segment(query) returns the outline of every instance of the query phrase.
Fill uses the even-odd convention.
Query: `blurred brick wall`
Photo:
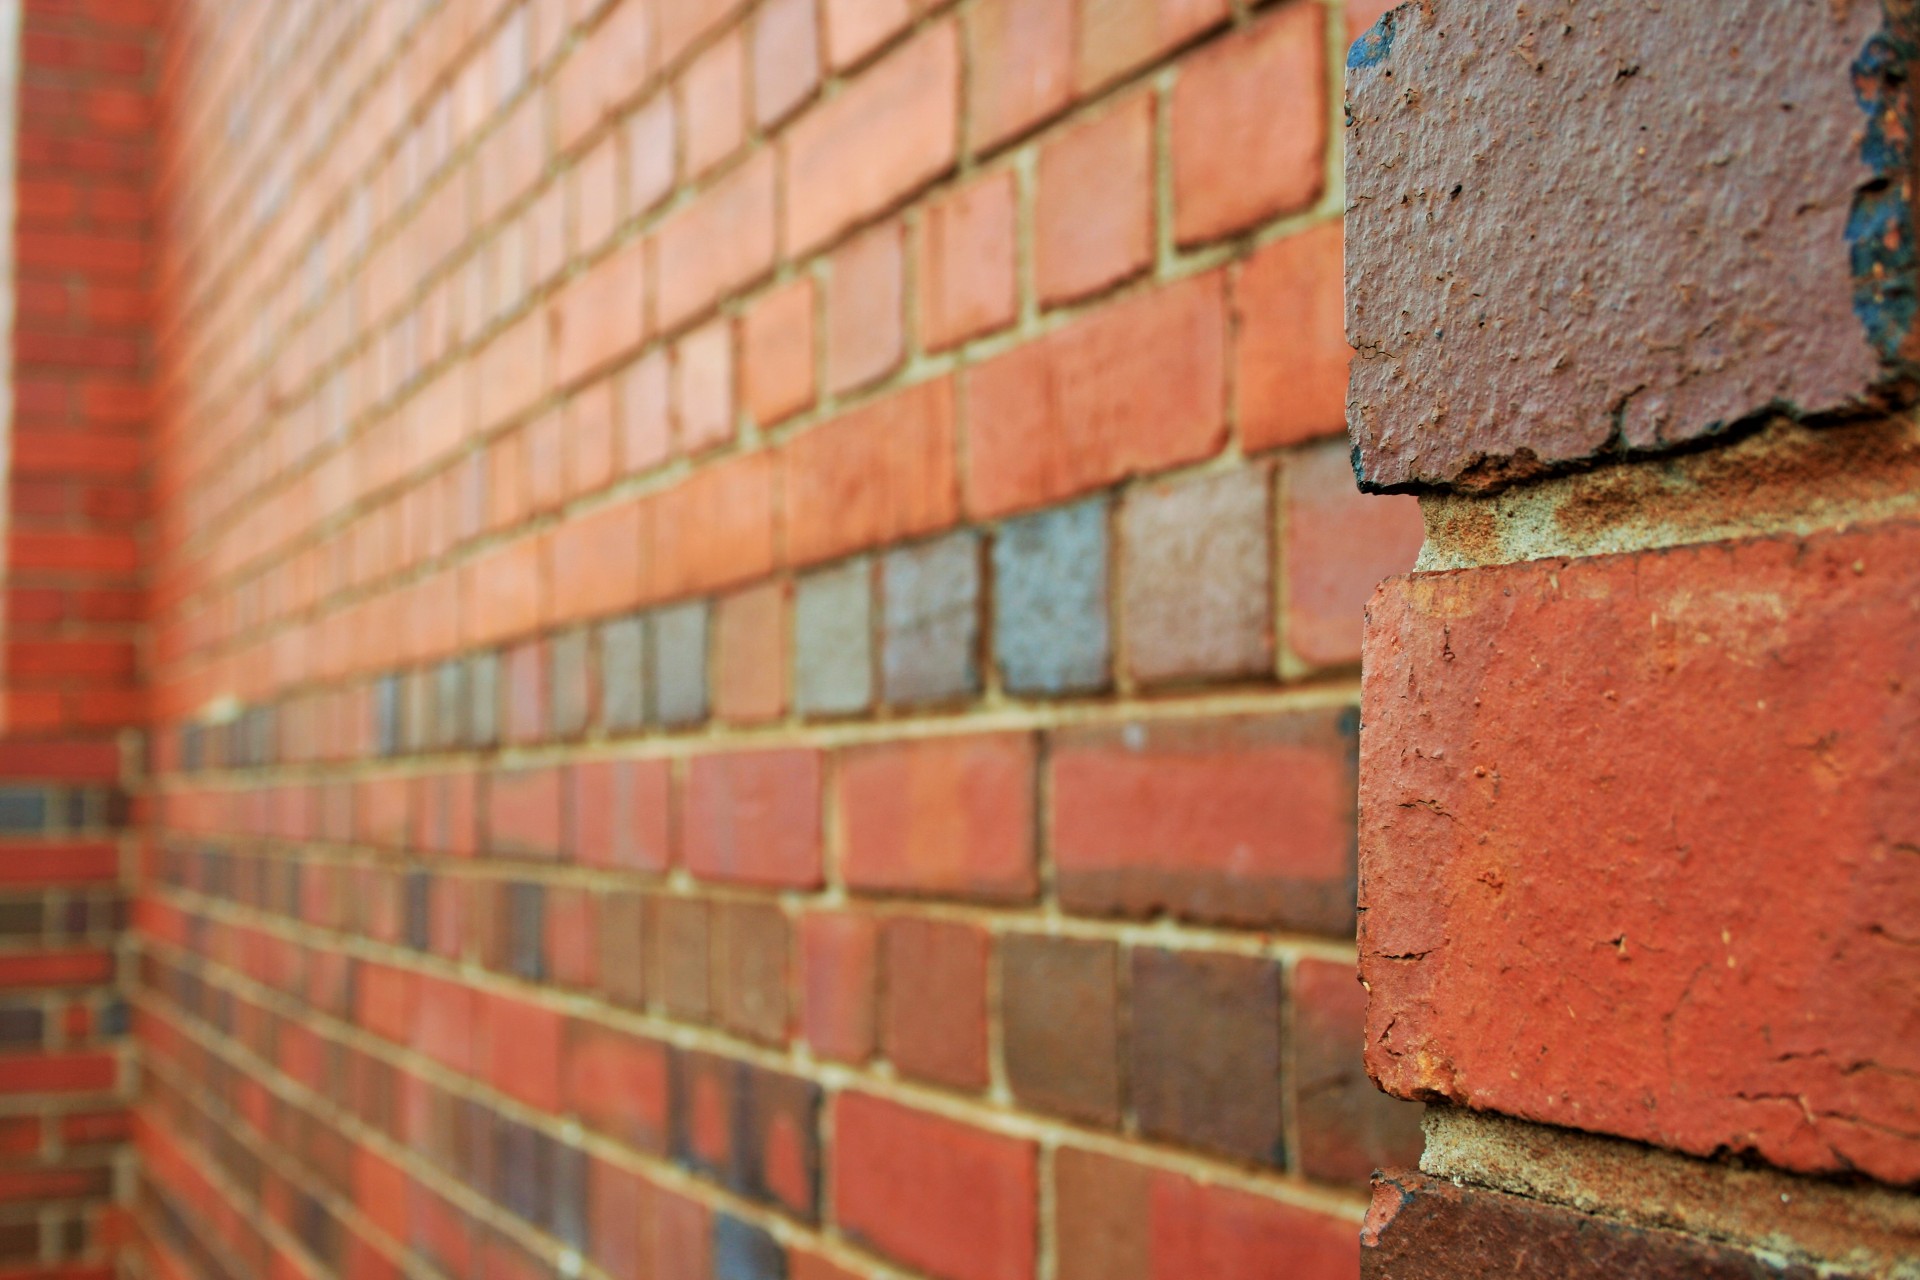
[[[137,1022],[145,1075],[139,1208],[154,1276],[582,1275],[747,1278],[903,1275],[983,1280],[1353,1275],[1368,1171],[1418,1150],[1417,1108],[1377,1097],[1358,1061],[1363,994],[1353,978],[1355,710],[1361,605],[1375,580],[1410,564],[1422,531],[1412,500],[1359,498],[1346,462],[1336,102],[1352,14],[1322,0],[530,0],[181,2],[168,30],[160,204],[153,697],[158,827],[140,902]]]
[[[17,53],[9,462],[5,488],[5,638],[0,663],[0,1276],[106,1277],[126,1225],[112,1204],[131,1179],[129,1098],[135,1082],[123,987],[124,881],[140,755],[132,730],[144,719],[144,576],[151,348],[148,298],[158,27],[150,4],[110,0],[84,4],[32,0],[20,7]]]

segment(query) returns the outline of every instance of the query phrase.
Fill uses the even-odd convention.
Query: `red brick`
[[[674,103],[671,95],[663,91],[635,111],[625,122],[624,133],[627,154],[625,212],[630,217],[648,213],[672,192],[678,176]]]
[[[679,78],[680,116],[686,127],[684,156],[689,177],[698,178],[737,150],[744,141],[746,100],[744,41],[737,30],[706,49]]]
[[[0,864],[0,884],[12,888],[66,884],[82,884],[116,880],[119,876],[120,852],[111,844],[26,844],[10,843]]]
[[[1410,496],[1362,495],[1354,484],[1347,445],[1343,440],[1291,458],[1285,471],[1282,539],[1286,609],[1283,632],[1288,650],[1303,663],[1320,666],[1359,662],[1363,611],[1367,599],[1383,579],[1412,569],[1425,535],[1418,500]]]
[[[10,1054],[0,1059],[0,1094],[93,1092],[113,1089],[119,1080],[119,1060],[113,1053],[77,1053],[47,1054],[31,1053],[27,1054]]]
[[[1327,135],[1324,9],[1313,3],[1285,3],[1252,27],[1198,53],[1184,65],[1171,102],[1175,237],[1183,245],[1215,238],[1312,205],[1324,189]]]
[[[0,990],[44,986],[80,986],[109,982],[114,974],[114,956],[110,952],[95,950],[68,950],[5,955],[0,956]]]
[[[948,379],[919,384],[796,436],[783,451],[786,484],[788,556],[797,564],[808,564],[952,525],[958,515],[953,385]]]
[[[1089,121],[1076,121],[1070,128],[1049,138],[1040,149],[1034,215],[1034,256],[1036,284],[1042,303],[1054,304],[1096,293],[1146,269],[1153,256],[1153,148],[1154,98],[1143,91]]]
[[[805,888],[819,885],[822,876],[821,761],[818,751],[798,749],[702,754],[688,764],[682,837],[685,866],[700,878],[781,887]]]
[[[969,143],[974,152],[986,151],[1024,132],[1063,109],[1073,97],[1073,0],[985,0],[964,13],[968,55],[968,113]]]
[[[669,817],[670,763],[663,759],[578,762],[570,766],[570,800],[575,856],[585,866],[664,871],[670,862]]]
[[[1060,331],[976,367],[968,376],[969,427],[968,490],[971,508],[979,515],[1001,515],[1062,500],[1130,476],[1210,456],[1224,444],[1225,315],[1221,279],[1208,274],[1115,304]],[[1151,364],[1133,358],[1144,349],[1163,353]]]
[[[555,382],[563,387],[637,350],[645,335],[643,316],[644,267],[641,244],[636,242],[592,264],[565,286],[552,303],[550,314]]]
[[[590,1129],[645,1153],[664,1154],[668,1120],[668,1061],[666,1045],[575,1018],[566,1025],[565,1108]]]
[[[721,720],[736,723],[755,723],[775,719],[784,714],[787,704],[788,645],[787,602],[789,592],[785,583],[774,581],[722,599],[715,604],[714,711]]]
[[[801,920],[801,950],[802,1031],[814,1052],[827,1058],[862,1064],[872,1056],[877,1043],[877,1018],[878,932],[872,918],[850,912],[810,912]]]
[[[1345,339],[1341,223],[1333,222],[1271,242],[1248,260],[1235,279],[1236,350],[1235,367],[1242,444],[1251,451],[1344,433],[1348,362],[1352,353]]]
[[[904,310],[905,305],[904,237],[902,227],[896,222],[871,231],[847,244],[829,258],[829,281],[826,320],[826,360],[828,391],[839,393],[876,380],[896,370],[905,358]]]
[[[1083,91],[1100,86],[1159,57],[1230,16],[1228,0],[1081,0],[1076,65],[1076,81]]]
[[[1001,169],[952,190],[926,207],[920,229],[918,290],[921,340],[930,350],[940,350],[1011,324],[1017,316],[1016,262],[1015,179],[1011,169]]]
[[[1293,1062],[1298,1140],[1297,1166],[1310,1177],[1362,1185],[1375,1169],[1417,1166],[1422,1148],[1421,1105],[1391,1098],[1379,1091],[1367,1076],[1361,1054],[1367,997],[1353,964],[1302,958],[1294,968],[1291,992]]]
[[[561,1110],[563,1043],[566,1020],[559,1012],[507,997],[494,995],[482,997],[479,1031],[486,1082],[518,1102],[549,1113]]]
[[[1353,925],[1354,732],[1350,712],[1312,711],[1270,717],[1205,721],[1157,721],[1056,731],[1050,755],[1051,828],[1059,894],[1070,911],[1144,916],[1163,911],[1194,920],[1299,928],[1343,936]]]
[[[1890,850],[1920,833],[1920,797],[1910,780],[1915,685],[1891,680],[1920,642],[1920,527],[1892,524],[1812,537],[1758,539],[1578,560],[1545,560],[1398,580],[1369,604],[1361,842],[1368,883],[1360,957],[1369,990],[1367,1066],[1395,1095],[1436,1097],[1692,1152],[1741,1151],[1800,1172],[1854,1171],[1896,1183],[1920,1178],[1920,1145],[1903,1126],[1920,1105],[1920,949],[1887,942],[1911,934],[1917,880]]]
[[[670,372],[666,351],[657,349],[617,375],[622,465],[628,474],[649,470],[668,460],[673,448],[670,397]]]
[[[954,1280],[1030,1280],[1034,1273],[1037,1220],[1035,1148],[1031,1141],[1006,1137],[863,1094],[842,1093],[834,1105],[833,1203],[841,1229],[904,1264]]]
[[[987,977],[989,949],[985,931],[973,925],[902,917],[885,921],[882,934],[883,993],[881,1047],[897,1070],[906,1076],[959,1088],[978,1090],[987,1084]]]
[[[741,333],[743,394],[747,409],[758,425],[772,425],[812,405],[815,398],[814,324],[816,297],[813,279],[802,275],[768,292],[754,303],[743,319]]]
[[[791,930],[784,912],[777,905],[753,902],[728,902],[717,904],[714,914],[714,984],[719,1025],[734,1034],[770,1045],[783,1046],[789,1033]]]
[[[491,852],[501,855],[551,859],[561,856],[563,846],[562,769],[555,767],[495,770],[489,777],[486,790],[488,847]]]
[[[1017,901],[1031,898],[1038,887],[1033,846],[1035,747],[1028,735],[1007,734],[921,739],[851,748],[842,756],[835,776],[836,802],[844,839],[842,869],[850,887],[868,891],[973,897]]]
[[[758,152],[716,182],[693,201],[673,213],[658,232],[655,250],[658,321],[663,328],[677,328],[762,276],[772,267],[775,253],[775,161],[771,149]]]
[[[803,254],[895,203],[952,166],[958,153],[959,43],[952,21],[932,26],[859,75],[838,96],[817,106],[790,126],[783,139],[787,186],[785,247],[788,253]],[[833,27],[829,20],[829,48],[834,48]]]

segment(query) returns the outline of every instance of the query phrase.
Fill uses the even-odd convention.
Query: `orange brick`
[[[815,397],[815,358],[814,341],[816,293],[812,278],[801,276],[770,291],[755,302],[742,321],[742,377],[746,407],[757,424],[770,426],[812,405]]]
[[[620,0],[609,15],[559,68],[554,83],[555,120],[562,149],[568,149],[647,85],[653,64],[649,27],[650,7],[639,0]]]
[[[628,474],[648,470],[666,461],[672,454],[669,363],[665,351],[655,351],[617,375],[621,439],[621,464]]]
[[[786,248],[791,254],[809,251],[855,224],[881,212],[952,166],[957,156],[959,59],[957,34],[951,21],[933,26],[858,75],[839,96],[818,105],[788,128],[783,143],[786,160]]]
[[[1037,288],[1043,303],[1058,303],[1097,292],[1145,269],[1153,254],[1152,169],[1153,97],[1141,92],[1090,122],[1080,123],[1045,143],[1040,153],[1035,204],[1034,253]]]
[[[825,19],[829,60],[834,68],[841,69],[866,56],[907,25],[914,14],[909,0],[824,0]]]
[[[1030,899],[1037,887],[1033,841],[1035,752],[1031,738],[1021,733],[917,740],[855,748],[843,755],[836,776],[836,802],[844,838],[843,871],[849,885],[862,890],[1013,900]]]
[[[968,376],[970,441],[968,493],[975,514],[1000,515],[1064,499],[1123,478],[1210,456],[1224,443],[1225,310],[1221,277],[1213,272],[1116,304],[1061,331],[975,368]],[[1141,350],[1161,353],[1156,362],[1139,361]]]
[[[753,29],[752,64],[755,117],[762,128],[775,124],[813,94],[820,81],[820,43],[815,0],[769,0],[756,12]]]
[[[1084,91],[1103,85],[1154,60],[1230,16],[1228,0],[1081,0],[1076,70],[1077,84]]]
[[[636,501],[622,501],[564,521],[553,530],[550,553],[554,621],[566,622],[617,612],[637,604],[642,599],[640,561],[642,507]]]
[[[920,384],[794,437],[784,451],[788,555],[795,564],[808,564],[856,550],[947,527],[958,518],[953,387],[949,379]]]
[[[675,398],[679,449],[684,454],[697,454],[731,441],[735,435],[733,333],[732,322],[720,318],[691,333],[675,346],[674,361]]]
[[[927,206],[921,222],[918,283],[921,340],[929,350],[940,350],[1011,324],[1017,316],[1015,182],[1012,170],[1002,169],[963,185]]]
[[[969,146],[978,154],[1023,133],[1065,108],[1073,97],[1073,0],[983,0],[964,14],[969,66],[968,91]]]
[[[1335,222],[1276,241],[1260,250],[1240,268],[1235,283],[1235,312],[1238,323],[1235,355],[1241,438],[1246,449],[1257,450],[1344,432],[1348,365],[1352,353],[1344,338],[1344,303],[1341,225]]]
[[[659,231],[656,253],[659,322],[663,328],[677,328],[767,272],[773,264],[775,249],[775,161],[771,149],[758,152],[669,219]]]
[[[720,719],[738,724],[773,720],[785,712],[787,700],[787,585],[775,581],[720,600],[715,608],[716,643],[715,648],[714,707]]]
[[[504,996],[492,995],[482,997],[480,1035],[485,1047],[486,1079],[493,1087],[525,1105],[551,1113],[560,1111],[565,1016],[555,1011]]]
[[[626,213],[636,217],[651,210],[673,190],[677,177],[677,157],[674,102],[670,94],[662,92],[634,112],[625,123],[623,132],[627,153]]]
[[[1175,238],[1183,245],[1208,240],[1311,205],[1324,190],[1327,132],[1324,9],[1309,3],[1285,4],[1252,27],[1198,53],[1183,68],[1171,102]]]
[[[818,751],[798,748],[698,755],[689,762],[683,810],[683,864],[698,878],[774,887],[807,888],[819,885],[822,876],[821,757]]]
[[[572,207],[573,251],[578,254],[591,254],[605,244],[620,221],[622,196],[618,170],[619,138],[609,135],[589,150],[568,174],[569,195]]]
[[[729,458],[700,469],[682,483],[653,497],[645,519],[643,559],[647,599],[665,599],[739,584],[766,575],[774,565],[774,491],[777,479],[772,454],[762,451]]]
[[[643,306],[645,281],[642,246],[636,242],[591,265],[565,286],[552,303],[550,314],[555,381],[564,387],[636,350],[645,337]]]
[[[905,357],[904,315],[905,301],[903,230],[897,222],[860,236],[831,257],[827,315],[827,375],[829,391],[841,392],[876,380],[897,369]]]
[[[679,81],[680,117],[686,128],[684,155],[689,176],[698,179],[738,149],[745,139],[745,92],[744,41],[737,29],[702,53],[688,68]]]
[[[524,537],[493,550],[461,567],[461,592],[465,622],[464,632],[470,644],[492,643],[539,629],[546,615],[543,597],[547,571],[546,542],[542,538]]]

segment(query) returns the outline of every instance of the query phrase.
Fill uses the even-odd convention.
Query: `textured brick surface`
[[[974,693],[980,686],[981,550],[978,535],[966,530],[931,543],[890,553],[882,562],[882,687],[886,701],[907,704],[941,702]]]
[[[1122,504],[1119,516],[1122,551],[1120,610],[1132,675],[1142,680],[1159,681],[1254,674],[1272,662],[1269,479],[1258,469],[1144,487]]]
[[[997,597],[994,618],[994,653],[1004,685],[1012,692],[1049,695],[1096,690],[1108,681],[1110,661],[1108,508],[1104,502],[1092,501],[1005,522],[993,547],[993,567]]]

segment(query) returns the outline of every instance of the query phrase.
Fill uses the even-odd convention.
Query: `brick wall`
[[[11,414],[4,502],[5,649],[0,652],[0,1275],[75,1279],[106,1276],[126,1225],[112,1205],[128,1181],[132,1068],[122,970],[127,909],[122,870],[131,858],[132,790],[142,769],[135,728],[144,717],[144,579],[149,365],[148,273],[157,31],[142,5],[28,3],[6,35],[9,80],[18,83],[13,115]]]
[[[1422,532],[1413,501],[1356,495],[1343,439],[1338,94],[1345,43],[1369,17],[1321,0],[443,0],[181,1],[169,19],[161,84],[152,679],[155,832],[141,891],[136,1019],[144,1078],[137,1211],[153,1276],[607,1275],[985,1280],[1352,1275],[1369,1170],[1418,1150],[1417,1107],[1377,1096],[1359,1063],[1363,995],[1353,976],[1359,607],[1378,578],[1410,565]]]

